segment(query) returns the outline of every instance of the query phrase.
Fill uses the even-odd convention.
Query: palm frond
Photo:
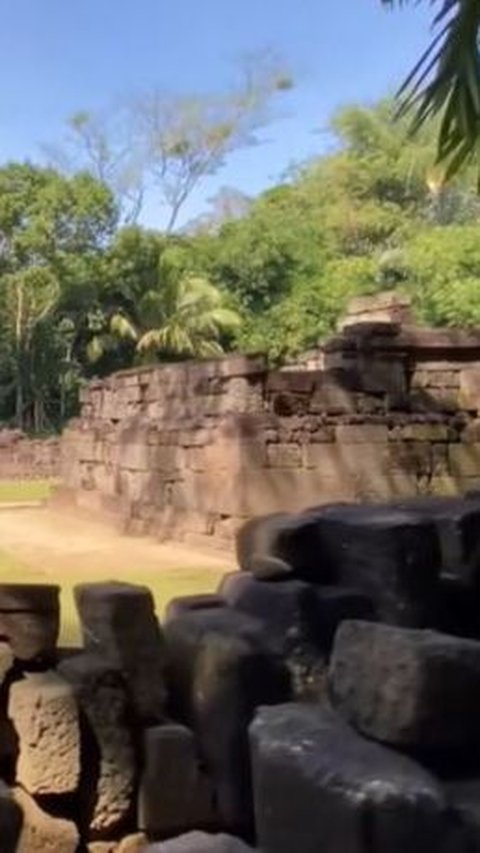
[[[436,116],[441,118],[438,142],[438,161],[445,164],[445,177],[449,177],[480,152],[480,63],[479,46],[480,24],[480,3],[476,0],[430,0],[431,5],[438,9],[433,20],[435,34],[430,44],[401,87],[399,94],[401,115],[410,112],[413,116],[411,130],[415,132],[430,119]],[[385,6],[404,5],[410,0],[380,0]]]
[[[124,315],[117,313],[110,318],[110,330],[112,334],[124,339],[128,339],[136,341],[138,337],[137,331],[132,321]]]

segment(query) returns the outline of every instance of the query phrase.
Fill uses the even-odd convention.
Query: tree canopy
[[[434,163],[438,121],[423,124],[412,138],[408,115],[397,118],[395,104],[388,100],[371,107],[352,105],[337,112],[330,126],[337,142],[331,152],[294,170],[284,181],[254,199],[240,199],[230,192],[218,215],[176,235],[118,223],[118,202],[107,184],[84,172],[67,177],[54,170],[14,163],[0,169],[0,419],[31,429],[56,429],[76,411],[79,386],[90,377],[148,361],[165,361],[214,355],[222,351],[265,352],[273,362],[282,362],[315,345],[319,339],[331,333],[350,296],[395,288],[411,295],[418,317],[435,325],[479,325],[480,209],[475,166],[466,164],[448,184]]]

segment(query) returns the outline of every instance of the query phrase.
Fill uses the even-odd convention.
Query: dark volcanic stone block
[[[251,827],[252,810],[248,753],[247,727],[258,705],[284,701],[289,694],[290,684],[286,670],[276,650],[272,648],[260,623],[245,614],[225,608],[185,612],[165,625],[174,715],[193,729],[198,739],[200,754],[214,783],[217,805],[224,826],[249,831]]]
[[[336,582],[363,592],[374,602],[378,620],[417,628],[432,624],[436,614],[440,557],[436,525],[413,513],[378,505],[328,506],[314,514],[317,526],[322,565],[327,573],[333,576]]]
[[[255,518],[245,523],[237,533],[236,543],[237,560],[241,570],[250,572],[261,580],[274,580],[293,575],[299,578],[319,582],[329,582],[329,576],[320,558],[316,520],[314,514],[304,513],[299,515],[276,513]]]
[[[450,805],[458,819],[463,830],[464,848],[460,848],[462,853],[480,853],[480,777],[448,782],[446,788],[447,797]]]
[[[275,583],[259,580],[245,571],[228,574],[222,581],[218,591],[228,605],[236,610],[244,612],[261,621],[269,635],[277,635],[284,640],[287,648],[289,640],[294,641],[301,637],[309,639],[314,638],[317,614],[315,593],[313,586],[303,581],[292,579]]]
[[[37,658],[51,660],[54,656],[58,637],[60,620],[59,587],[55,585],[29,584],[0,584],[0,637],[8,640],[16,657],[24,661],[31,661]]]
[[[0,781],[0,846],[3,853],[17,853],[19,840],[21,832],[23,820],[22,811],[20,807],[15,801],[10,791],[4,783]]]
[[[398,506],[417,513],[425,518],[433,521],[437,529],[441,554],[441,572],[444,577],[456,579],[468,586],[480,584],[480,499],[467,499],[459,497],[421,497],[398,503]]]
[[[294,578],[273,583],[268,581],[258,580],[248,572],[236,572],[228,575],[222,580],[219,591],[228,605],[237,611],[243,612],[259,620],[262,624],[268,637],[275,641],[284,656],[291,675],[293,694],[296,698],[309,698],[318,699],[325,694],[326,674],[326,662],[324,648],[316,644],[321,632],[318,622],[319,612],[317,605],[316,586]]]
[[[165,621],[168,621],[185,611],[206,609],[216,607],[220,607],[224,606],[224,601],[219,595],[211,594],[200,594],[198,595],[184,596],[172,599],[167,606],[165,614]]]
[[[435,632],[405,629],[374,623],[346,620],[337,631],[330,667],[330,680],[332,700],[345,717],[364,733],[381,741],[400,746],[425,750],[448,750],[469,749],[480,744],[480,643]]]
[[[139,827],[147,833],[149,837],[163,838],[201,827],[214,827],[216,822],[213,805],[213,792],[208,779],[201,769],[194,735],[187,727],[171,723],[147,729],[144,734],[144,765],[140,783],[139,800]]]
[[[85,647],[112,663],[121,671],[127,685],[135,713],[143,722],[157,722],[163,719],[165,696],[164,674],[165,660],[164,641],[155,614],[153,598],[149,588],[126,583],[109,582],[82,584],[75,587],[75,599],[80,618]]]
[[[203,832],[192,832],[171,840],[149,846],[144,853],[254,853],[253,849],[247,845],[241,840],[228,835],[222,834],[211,835]]]
[[[315,631],[315,638],[318,645],[326,654],[330,655],[337,629],[342,622],[348,619],[373,620],[375,616],[375,608],[371,599],[365,594],[355,590],[344,587],[314,586],[316,612]]]
[[[260,709],[250,729],[258,842],[263,853],[367,853],[404,853],[411,850],[426,853],[444,853],[447,849],[448,831],[443,790],[432,776],[410,759],[362,738],[331,712],[319,710],[310,705],[289,705]]]
[[[82,746],[82,771],[79,787],[79,794],[82,826],[89,834],[108,837],[120,827],[124,827],[132,815],[137,781],[137,759],[134,742],[135,738],[125,685],[121,674],[108,661],[90,654],[81,654],[66,659],[59,665],[58,670],[62,676],[72,687],[85,721],[85,729]]]

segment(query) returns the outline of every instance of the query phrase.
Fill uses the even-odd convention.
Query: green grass
[[[223,573],[218,569],[184,569],[180,567],[158,571],[140,572],[133,571],[127,578],[123,572],[120,580],[148,586],[154,597],[157,613],[161,619],[168,601],[178,596],[214,592]],[[56,576],[32,569],[23,565],[6,552],[0,550],[0,582],[43,583],[58,583],[61,587],[61,628],[59,644],[67,647],[81,643],[79,626],[73,596],[73,589],[76,584],[85,581],[85,577],[69,572],[68,579],[62,579],[61,575]]]
[[[42,501],[48,499],[51,495],[56,483],[54,480],[42,480],[22,481],[0,480],[0,503],[17,503],[37,501]]]

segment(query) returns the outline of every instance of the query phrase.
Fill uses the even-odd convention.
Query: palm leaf
[[[467,161],[478,155],[480,131],[480,66],[479,45],[480,23],[480,3],[476,0],[430,0],[431,5],[438,9],[433,19],[433,28],[439,30],[399,90],[400,114],[413,113],[412,132],[417,132],[424,123],[436,116],[442,117],[438,140],[438,161],[446,164],[446,176],[454,175]],[[405,6],[408,0],[381,0],[385,6]]]

